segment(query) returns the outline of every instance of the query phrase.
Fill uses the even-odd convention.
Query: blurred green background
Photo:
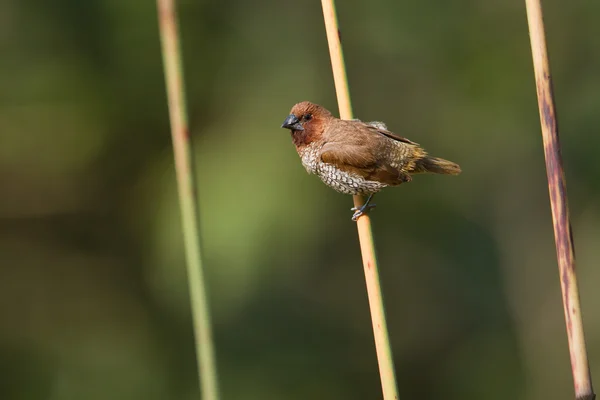
[[[155,2],[109,0],[3,0],[0,11],[0,400],[46,399],[198,399],[196,369]],[[394,131],[424,145],[432,154],[459,162],[464,172],[460,177],[418,176],[412,183],[381,193],[373,221],[401,399],[569,399],[573,392],[553,238],[525,10],[523,1],[339,1],[338,9],[355,115],[364,120],[383,120]],[[310,99],[338,113],[319,2],[185,0],[179,4],[191,127],[196,147],[204,251],[223,399],[378,399],[381,393],[355,224],[350,221],[352,198],[336,193],[305,173],[282,122],[295,102]],[[600,270],[593,267],[600,257],[600,164],[596,161],[600,143],[600,33],[598,1],[544,1],[548,39],[570,198],[585,326],[593,375],[600,379],[600,293],[596,291]]]

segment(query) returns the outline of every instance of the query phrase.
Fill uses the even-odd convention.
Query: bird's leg
[[[366,201],[362,206],[358,207],[354,207],[350,210],[355,212],[352,217],[352,221],[357,221],[358,218],[367,212],[371,209],[376,207],[376,204],[369,204],[372,199],[375,193],[371,193],[373,194],[370,194]]]

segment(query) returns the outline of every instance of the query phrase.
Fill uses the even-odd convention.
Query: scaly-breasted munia
[[[352,218],[355,221],[370,208],[375,207],[370,202],[374,194],[388,186],[396,186],[412,180],[411,174],[428,173],[458,175],[461,171],[459,165],[444,159],[428,156],[424,149],[418,144],[388,131],[386,125],[380,122],[372,122],[366,123],[359,120],[342,120],[335,117],[326,109],[319,105],[306,101],[294,105],[289,115],[285,120],[282,127],[290,130],[293,142],[305,168],[309,173],[318,175],[324,183],[339,192],[352,195],[367,195],[368,199],[363,206],[351,209],[355,212]]]

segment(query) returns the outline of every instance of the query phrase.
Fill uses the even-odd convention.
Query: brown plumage
[[[388,186],[396,186],[412,180],[411,174],[429,173],[457,175],[462,171],[457,164],[443,159],[429,156],[418,144],[388,131],[386,125],[380,122],[372,122],[366,123],[359,120],[341,120],[335,117],[326,109],[316,104],[305,101],[295,105],[281,127],[290,129],[293,142],[305,168],[310,173],[318,175],[327,185],[340,192],[355,195],[369,195],[368,201],[353,215],[354,221],[367,210],[373,194]]]

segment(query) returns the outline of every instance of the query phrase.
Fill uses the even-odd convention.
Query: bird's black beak
[[[298,119],[294,114],[290,114],[285,120],[282,125],[281,127],[284,128],[292,130],[300,131],[304,130]]]

